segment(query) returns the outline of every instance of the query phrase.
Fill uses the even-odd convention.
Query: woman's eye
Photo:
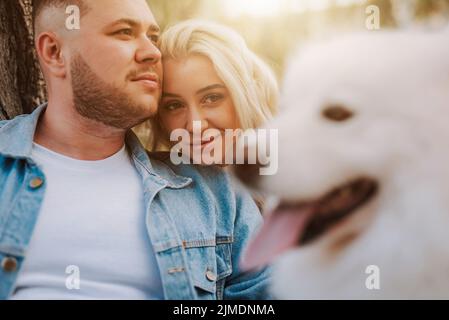
[[[222,95],[216,94],[212,94],[207,96],[206,96],[203,101],[203,103],[210,104],[220,101],[223,97]]]
[[[172,102],[164,104],[164,109],[168,111],[172,111],[182,108],[182,104],[178,102]]]

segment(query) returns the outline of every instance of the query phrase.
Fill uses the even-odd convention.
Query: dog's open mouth
[[[316,210],[312,217],[308,223],[302,236],[298,239],[300,245],[308,244],[323,234],[330,228],[347,217],[356,212],[358,208],[362,206],[370,200],[377,193],[377,184],[374,180],[366,178],[361,178],[337,188],[316,202]]]
[[[330,229],[351,216],[360,208],[369,202],[376,194],[378,190],[378,184],[374,179],[368,178],[359,178],[338,187],[327,193],[321,198],[311,201],[307,201],[295,203],[281,203],[267,218],[264,225],[258,235],[250,244],[247,249],[246,254],[242,262],[242,266],[246,269],[252,269],[269,263],[280,254],[289,249],[299,246],[303,246],[311,243],[316,240],[330,230]]]

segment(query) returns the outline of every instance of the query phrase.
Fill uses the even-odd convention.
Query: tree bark
[[[0,7],[0,115],[0,119],[11,119],[18,115],[32,112],[36,106],[45,99],[45,91],[42,76],[39,69],[34,48],[32,30],[32,22],[31,15],[32,5],[31,0],[0,0]]]

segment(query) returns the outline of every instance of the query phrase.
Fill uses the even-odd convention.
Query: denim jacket
[[[148,154],[131,130],[126,137],[127,148],[143,181],[146,216],[146,226],[156,257],[166,299],[186,300],[195,299],[263,299],[269,298],[266,290],[271,269],[267,268],[248,273],[242,272],[239,268],[239,259],[246,244],[262,222],[262,218],[257,207],[248,193],[232,181],[225,171],[219,168],[188,165],[174,166],[169,160],[157,159]],[[0,121],[0,299],[6,299],[13,293],[17,277],[26,256],[27,250],[45,193],[45,175],[30,157],[35,129],[45,105],[39,107],[30,115],[20,116],[11,121]]]

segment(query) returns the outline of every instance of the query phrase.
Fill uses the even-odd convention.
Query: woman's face
[[[240,126],[231,96],[224,83],[218,76],[211,61],[206,57],[199,55],[191,55],[182,59],[167,59],[163,61],[164,73],[163,93],[159,113],[159,117],[163,128],[169,134],[176,129],[184,129],[188,131],[190,136],[190,151],[212,150],[213,159],[224,159],[224,151],[232,146],[226,145],[224,130],[229,129],[238,129]],[[213,139],[204,137],[199,141],[193,141],[193,127],[194,120],[201,124],[201,134],[202,138],[205,130],[216,129],[220,131],[222,148],[219,147],[217,138]]]

